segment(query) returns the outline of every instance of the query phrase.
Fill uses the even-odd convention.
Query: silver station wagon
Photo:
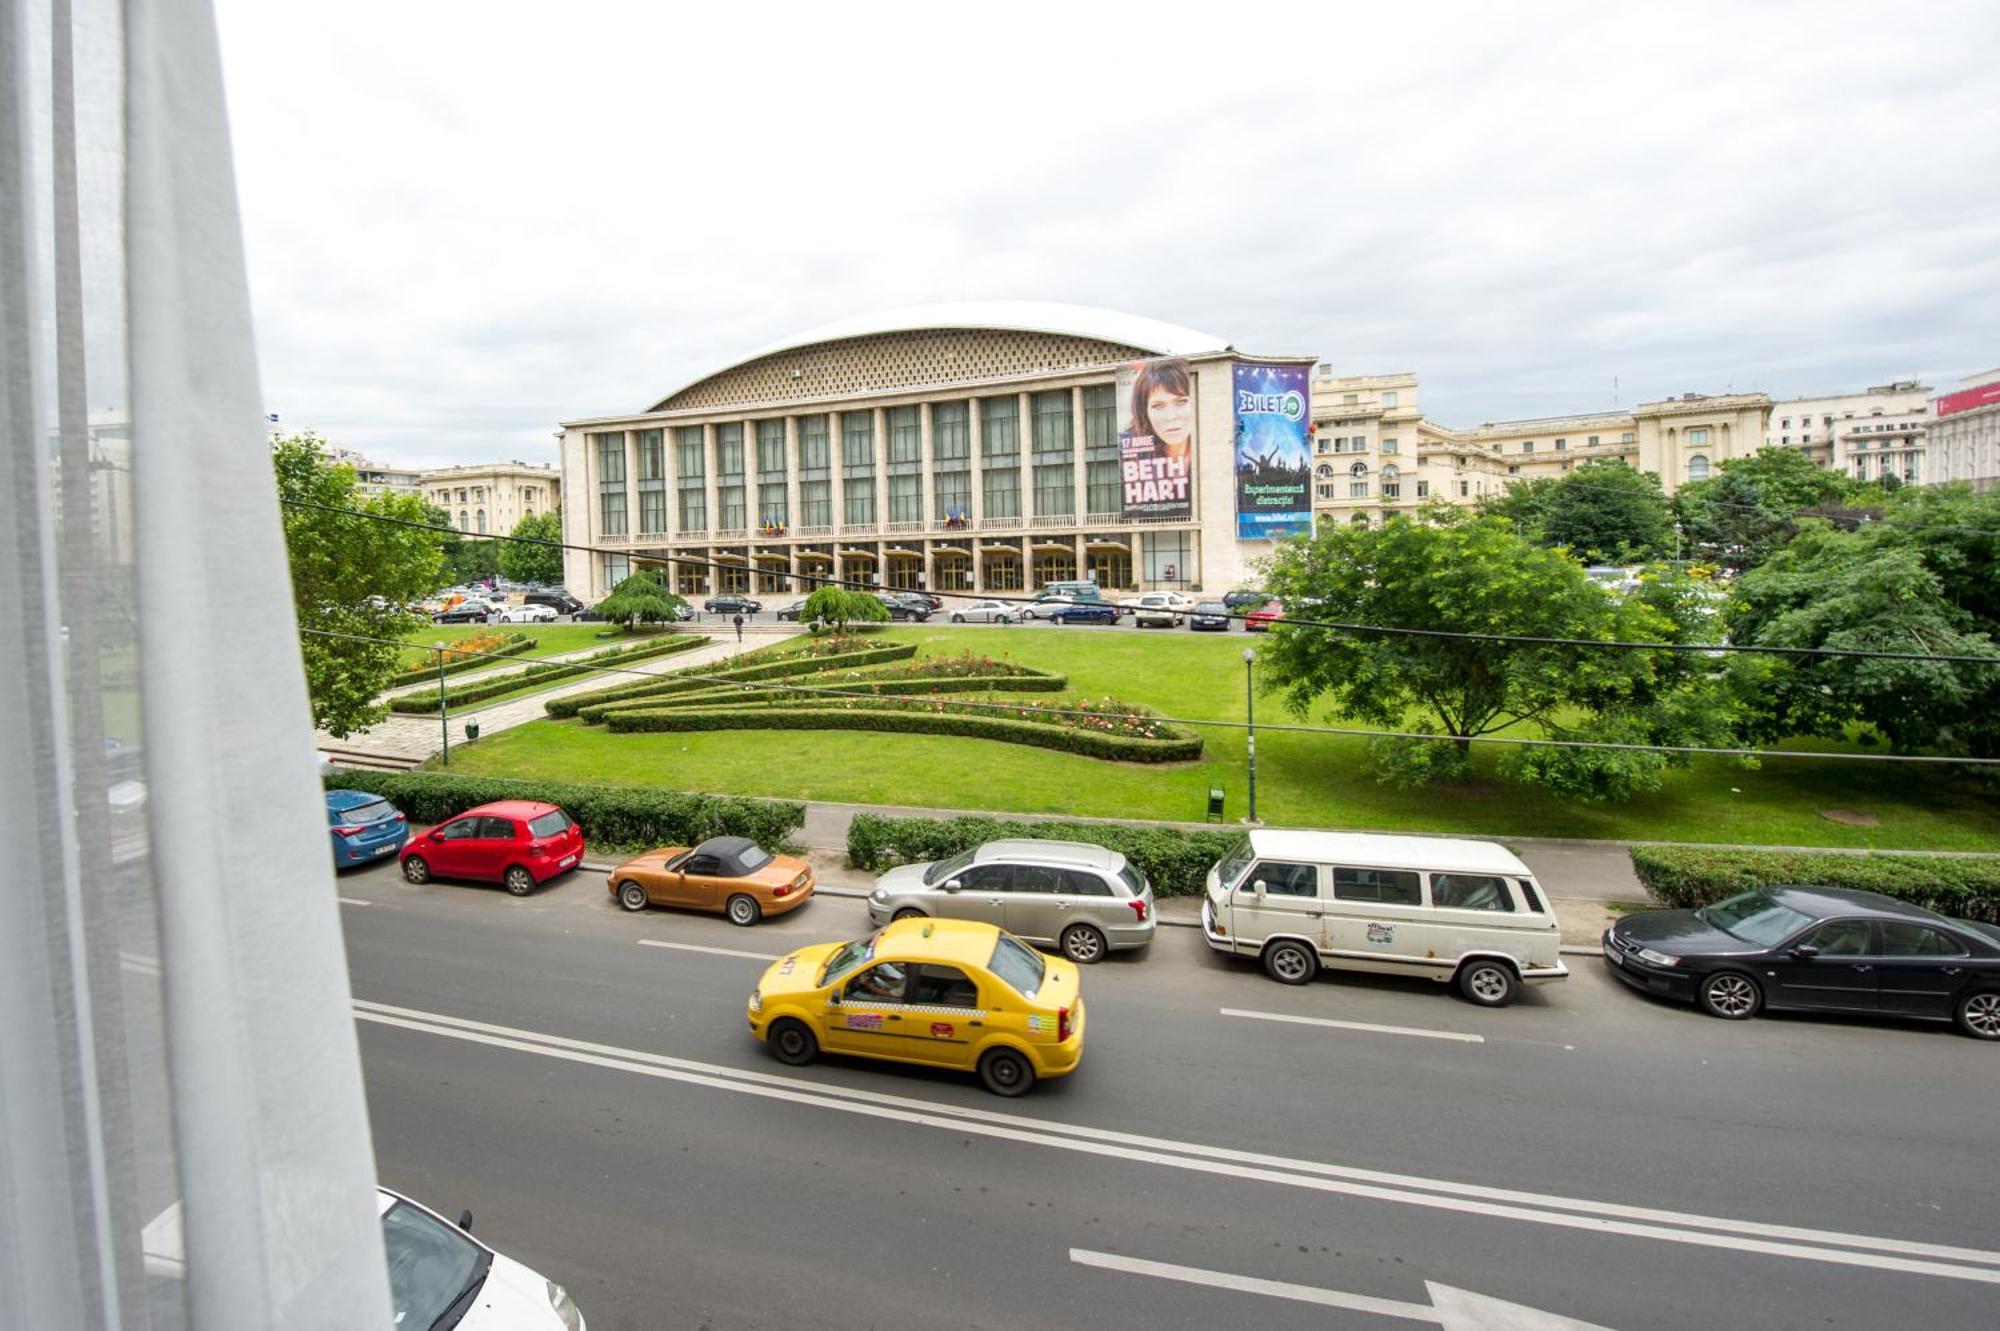
[[[1153,892],[1145,876],[1118,852],[1086,843],[1029,839],[991,841],[943,860],[900,866],[881,875],[867,902],[872,924],[880,926],[893,920],[922,916],[989,922],[1029,941],[1056,946],[1070,961],[1088,965],[1112,951],[1144,947],[1152,941],[1156,925]]]

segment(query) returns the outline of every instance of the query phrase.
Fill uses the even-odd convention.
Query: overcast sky
[[[1919,375],[1941,391],[2000,357],[2000,4],[1320,6],[1264,12],[1250,5],[704,5],[218,1],[266,399],[284,422],[406,466],[553,456],[559,420],[640,409],[689,378],[799,329],[879,308],[933,300],[1035,298],[1101,306],[1204,329],[1251,353],[1316,354],[1344,374],[1415,371],[1425,414],[1452,426],[1613,406],[1694,390],[1807,395]]]

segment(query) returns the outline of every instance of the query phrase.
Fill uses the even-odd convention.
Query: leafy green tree
[[[1801,516],[1816,514],[1847,521],[1851,505],[1865,501],[1871,490],[1839,472],[1823,468],[1799,450],[1780,446],[1765,448],[1749,456],[1724,462],[1715,476],[1680,487],[1673,506],[1689,550],[1735,571],[1758,566],[1792,537]]]
[[[683,598],[666,590],[653,574],[637,573],[624,578],[594,609],[604,620],[623,623],[628,629],[640,622],[655,623],[677,621],[687,607]]]
[[[827,584],[809,594],[801,609],[800,620],[809,623],[825,623],[832,626],[836,634],[844,634],[849,624],[887,622],[891,616],[880,598],[868,592]]]
[[[1726,712],[1694,704],[1692,694],[1715,691],[1670,653],[1543,643],[1345,631],[1281,624],[1263,651],[1265,685],[1302,718],[1329,701],[1338,714],[1394,730],[1439,734],[1458,741],[1382,741],[1374,747],[1384,780],[1412,783],[1470,772],[1472,739],[1515,727],[1552,739],[1623,737],[1640,744],[1682,742],[1698,722],[1704,734],[1726,726]],[[1618,599],[1592,583],[1575,560],[1524,539],[1498,518],[1482,518],[1443,525],[1410,520],[1372,529],[1340,524],[1280,547],[1262,584],[1301,618],[1422,629],[1599,641],[1663,641],[1697,629],[1640,596]],[[1583,799],[1621,798],[1657,786],[1665,769],[1685,763],[1681,756],[1607,750],[1529,750],[1502,760],[1503,775],[1550,785]]]
[[[562,537],[560,513],[553,509],[543,513],[527,515],[518,522],[510,535],[520,539],[498,543],[499,571],[509,578],[524,583],[560,585],[563,578],[564,551],[558,546],[531,544],[527,541],[559,542]]]
[[[1598,460],[1581,465],[1554,485],[1542,515],[1540,539],[1543,544],[1565,546],[1587,564],[1630,564],[1666,557],[1673,552],[1674,532],[1671,508],[1655,474],[1639,471],[1618,460]]]
[[[357,510],[362,514],[422,522],[424,505],[414,496],[387,494],[363,501],[352,468],[329,461],[318,436],[307,433],[273,440],[272,459],[282,512],[301,649],[316,727],[343,737],[378,720],[384,711],[373,702],[396,670],[401,638],[424,621],[403,608],[437,586],[441,538],[433,532],[328,510]]]
[[[441,559],[437,576],[431,589],[477,582],[498,574],[500,570],[499,543],[462,534],[453,526],[451,515],[446,510],[425,503],[422,507],[422,521],[439,530]]]
[[[1482,497],[1474,507],[1480,515],[1505,520],[1519,536],[1537,544],[1546,544],[1543,533],[1546,519],[1557,490],[1562,483],[1562,477],[1538,477],[1508,485],[1500,494]]]

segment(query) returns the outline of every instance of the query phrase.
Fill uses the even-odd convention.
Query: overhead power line
[[[1965,654],[1722,643],[1688,643],[1587,639],[1379,625],[1313,619],[1287,613],[1280,623],[1293,628],[1313,628],[1360,635],[1395,636],[1609,650],[1714,654],[1729,653],[1813,659],[1905,660],[2000,667],[2000,658]],[[467,533],[388,515],[300,500],[281,500],[287,506],[348,516],[472,540],[514,542],[589,553],[635,557],[631,551],[543,538],[491,533]],[[788,572],[785,576],[804,582],[874,592],[886,590],[878,586],[828,575]],[[660,562],[674,562],[710,568],[742,569],[740,563],[676,554],[658,555]],[[978,599],[1022,605],[1037,603],[1032,596],[978,593]],[[1198,612],[1162,607],[1159,612],[1185,618]],[[1231,612],[1227,618],[1246,621],[1250,616]]]
[[[1313,619],[1287,614],[1282,622],[1287,625],[1352,633],[1617,650],[1753,654],[1816,658],[1890,659],[2000,666],[2000,658],[1973,655],[1719,643],[1685,643],[1586,639],[1377,625]],[[476,540],[517,542],[592,553],[634,557],[630,551],[541,538],[492,533],[466,533],[406,519],[306,501],[285,500],[285,504]],[[801,581],[879,593],[883,588],[861,581],[801,572],[785,574]],[[714,569],[739,569],[744,566],[728,561],[671,553],[658,559]],[[1035,604],[1035,597],[984,592],[979,598],[1010,604]],[[1197,612],[1162,607],[1161,612],[1185,618]],[[1231,613],[1229,619],[1248,620],[1248,615]]]
[[[1174,725],[1238,731],[1253,730],[1380,739],[1384,738],[1442,742],[1740,757],[1906,763],[1944,765],[2000,766],[2000,760],[1935,756],[1680,746],[1488,736],[1462,736],[1283,723],[1254,725],[1227,720],[1187,718],[1145,713],[1144,720]],[[798,694],[812,699],[851,698],[904,707],[935,699],[935,695],[883,695],[871,692],[767,681],[739,680],[684,671],[646,671],[627,666],[564,662],[565,668],[638,677],[651,681],[683,680],[748,691]],[[1076,709],[1030,708],[1017,704],[954,699],[951,706],[1018,714],[1031,709],[1036,716],[1105,720],[1129,724],[1135,719],[1129,714]],[[519,656],[451,648],[424,648],[407,640],[308,628],[300,631],[311,636],[375,643],[425,651],[450,650],[458,655],[521,664]]]

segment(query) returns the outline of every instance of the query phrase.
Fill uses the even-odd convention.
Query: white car
[[[950,613],[950,623],[996,623],[1005,624],[1017,622],[1021,616],[1015,607],[1003,602],[987,600],[974,602]]]
[[[505,624],[528,623],[554,623],[559,616],[553,607],[540,604],[501,607],[488,622]]]
[[[1134,622],[1137,627],[1157,626],[1176,627],[1186,618],[1185,612],[1192,611],[1196,603],[1192,599],[1175,592],[1153,592],[1123,601],[1122,606],[1134,612]]]
[[[470,1236],[471,1212],[467,1211],[456,1226],[419,1203],[378,1186],[378,1203],[396,1328],[454,1327],[459,1331],[585,1331],[585,1320],[564,1288]],[[146,1270],[153,1276],[183,1279],[185,1246],[178,1200],[144,1226],[142,1241]]]

